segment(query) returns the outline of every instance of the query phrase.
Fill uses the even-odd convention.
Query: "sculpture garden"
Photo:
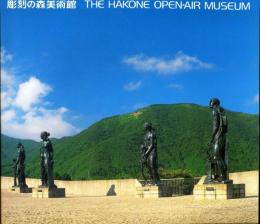
[[[249,194],[252,184],[245,179],[236,177],[236,173],[231,179],[228,170],[228,154],[226,144],[226,135],[228,131],[228,120],[218,99],[214,98],[209,102],[212,109],[212,135],[208,145],[209,147],[207,165],[207,175],[200,178],[199,182],[194,183],[194,190],[186,195],[173,195],[173,186],[169,185],[169,181],[160,179],[158,170],[157,141],[156,129],[149,121],[144,124],[145,133],[141,147],[141,164],[140,171],[144,180],[121,180],[101,181],[94,183],[86,181],[81,183],[76,181],[74,185],[69,181],[54,181],[53,175],[54,169],[54,150],[48,132],[44,131],[40,135],[42,144],[39,155],[41,175],[39,180],[28,179],[33,190],[23,190],[28,188],[25,177],[25,150],[21,143],[17,144],[18,156],[13,161],[13,179],[1,178],[2,185],[10,185],[8,189],[2,188],[2,223],[121,223],[228,223],[257,223],[258,211],[258,195],[255,190],[253,195]],[[84,191],[80,184],[93,189]],[[257,179],[255,175],[251,179]]]

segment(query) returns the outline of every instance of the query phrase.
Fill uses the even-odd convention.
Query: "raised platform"
[[[39,198],[61,198],[65,197],[65,188],[52,188],[44,187],[42,188],[33,188],[32,191],[32,197]]]
[[[10,190],[10,192],[21,193],[32,193],[32,188],[26,187],[22,187],[14,186],[16,187],[13,186]]]
[[[218,200],[220,199],[225,200],[235,198],[244,198],[245,196],[245,184],[235,184],[231,181],[228,183],[209,183],[205,184],[201,181],[196,185],[194,186],[193,193],[195,199],[203,199]]]
[[[167,186],[161,185],[148,185],[146,186],[137,187],[136,189],[137,193],[136,197],[143,198],[152,198],[167,197],[171,197],[172,195],[171,189]]]

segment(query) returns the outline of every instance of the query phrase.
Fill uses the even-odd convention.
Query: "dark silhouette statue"
[[[115,186],[116,185],[112,184],[109,189],[106,195],[109,196],[116,196],[117,195],[115,190]]]
[[[213,129],[211,139],[208,145],[209,146],[208,159],[208,174],[205,182],[228,182],[228,164],[227,151],[226,134],[228,130],[228,121],[224,109],[220,105],[220,100],[216,98],[211,98],[209,105],[212,110],[212,122]]]
[[[13,159],[13,172],[14,182],[13,187],[16,187],[17,185],[17,168],[16,159]]]
[[[54,164],[53,157],[53,149],[52,144],[49,138],[50,133],[43,131],[40,136],[42,140],[42,146],[40,150],[40,156],[41,162],[40,160],[41,170],[41,181],[42,183],[40,187],[56,188],[56,185],[54,184],[53,171],[53,162]]]
[[[146,167],[148,170],[151,181],[153,185],[158,185],[160,182],[160,180],[158,172],[157,150],[157,139],[155,131],[153,128],[151,123],[145,122],[144,127],[146,132],[144,136],[144,140],[142,146],[141,144],[142,158],[142,173],[143,177],[145,180],[147,179],[144,174],[144,168]]]
[[[26,159],[24,147],[21,143],[18,143],[17,145],[18,153],[17,158],[15,164],[16,170],[16,174],[14,175],[18,177],[18,186],[21,187],[29,187],[26,185],[25,176],[25,159]]]

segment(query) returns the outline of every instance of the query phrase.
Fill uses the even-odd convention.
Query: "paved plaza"
[[[154,224],[193,223],[258,223],[258,197],[253,197],[240,199],[209,201],[203,200],[194,200],[192,196],[175,197],[155,199],[145,199],[137,198],[112,196],[108,197],[89,197],[69,196],[65,198],[48,199],[32,198],[30,194],[22,194],[7,192],[7,190],[2,190],[1,200],[2,204],[2,224],[17,223],[27,223],[44,224],[53,223],[72,224],[76,223],[105,224],[136,224],[141,223]]]

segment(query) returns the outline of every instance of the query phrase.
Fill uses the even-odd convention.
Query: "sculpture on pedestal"
[[[17,145],[18,153],[17,158],[15,164],[16,170],[16,174],[15,174],[18,178],[18,186],[21,187],[27,187],[25,179],[25,159],[26,159],[24,147],[21,143],[18,143]],[[14,185],[15,183],[17,181],[14,181]]]
[[[209,146],[208,159],[208,173],[207,177],[205,181],[206,183],[213,182],[228,182],[228,163],[227,152],[226,135],[228,128],[228,123],[226,115],[224,109],[220,105],[220,101],[216,98],[212,98],[209,103],[212,110],[213,131],[212,134],[211,139],[208,145]]]
[[[147,167],[149,174],[151,180],[153,185],[158,185],[160,182],[160,180],[158,172],[157,150],[157,139],[155,131],[153,128],[151,123],[145,122],[144,127],[146,132],[144,136],[144,140],[142,146],[141,144],[142,160],[142,173],[143,177],[145,180],[147,179],[144,174],[144,167]]]
[[[40,150],[40,155],[41,175],[41,185],[37,188],[33,188],[32,191],[32,197],[41,198],[50,198],[65,197],[65,188],[59,188],[54,184],[53,169],[54,160],[53,159],[53,147],[51,142],[52,141],[48,138],[51,134],[45,131],[40,134],[40,136],[42,140],[42,146]]]
[[[40,156],[41,162],[40,160],[41,170],[41,179],[42,183],[40,187],[56,188],[56,185],[54,184],[53,171],[53,162],[54,164],[53,157],[53,149],[52,144],[49,138],[50,133],[43,131],[40,136],[42,140],[42,147],[40,150]]]

